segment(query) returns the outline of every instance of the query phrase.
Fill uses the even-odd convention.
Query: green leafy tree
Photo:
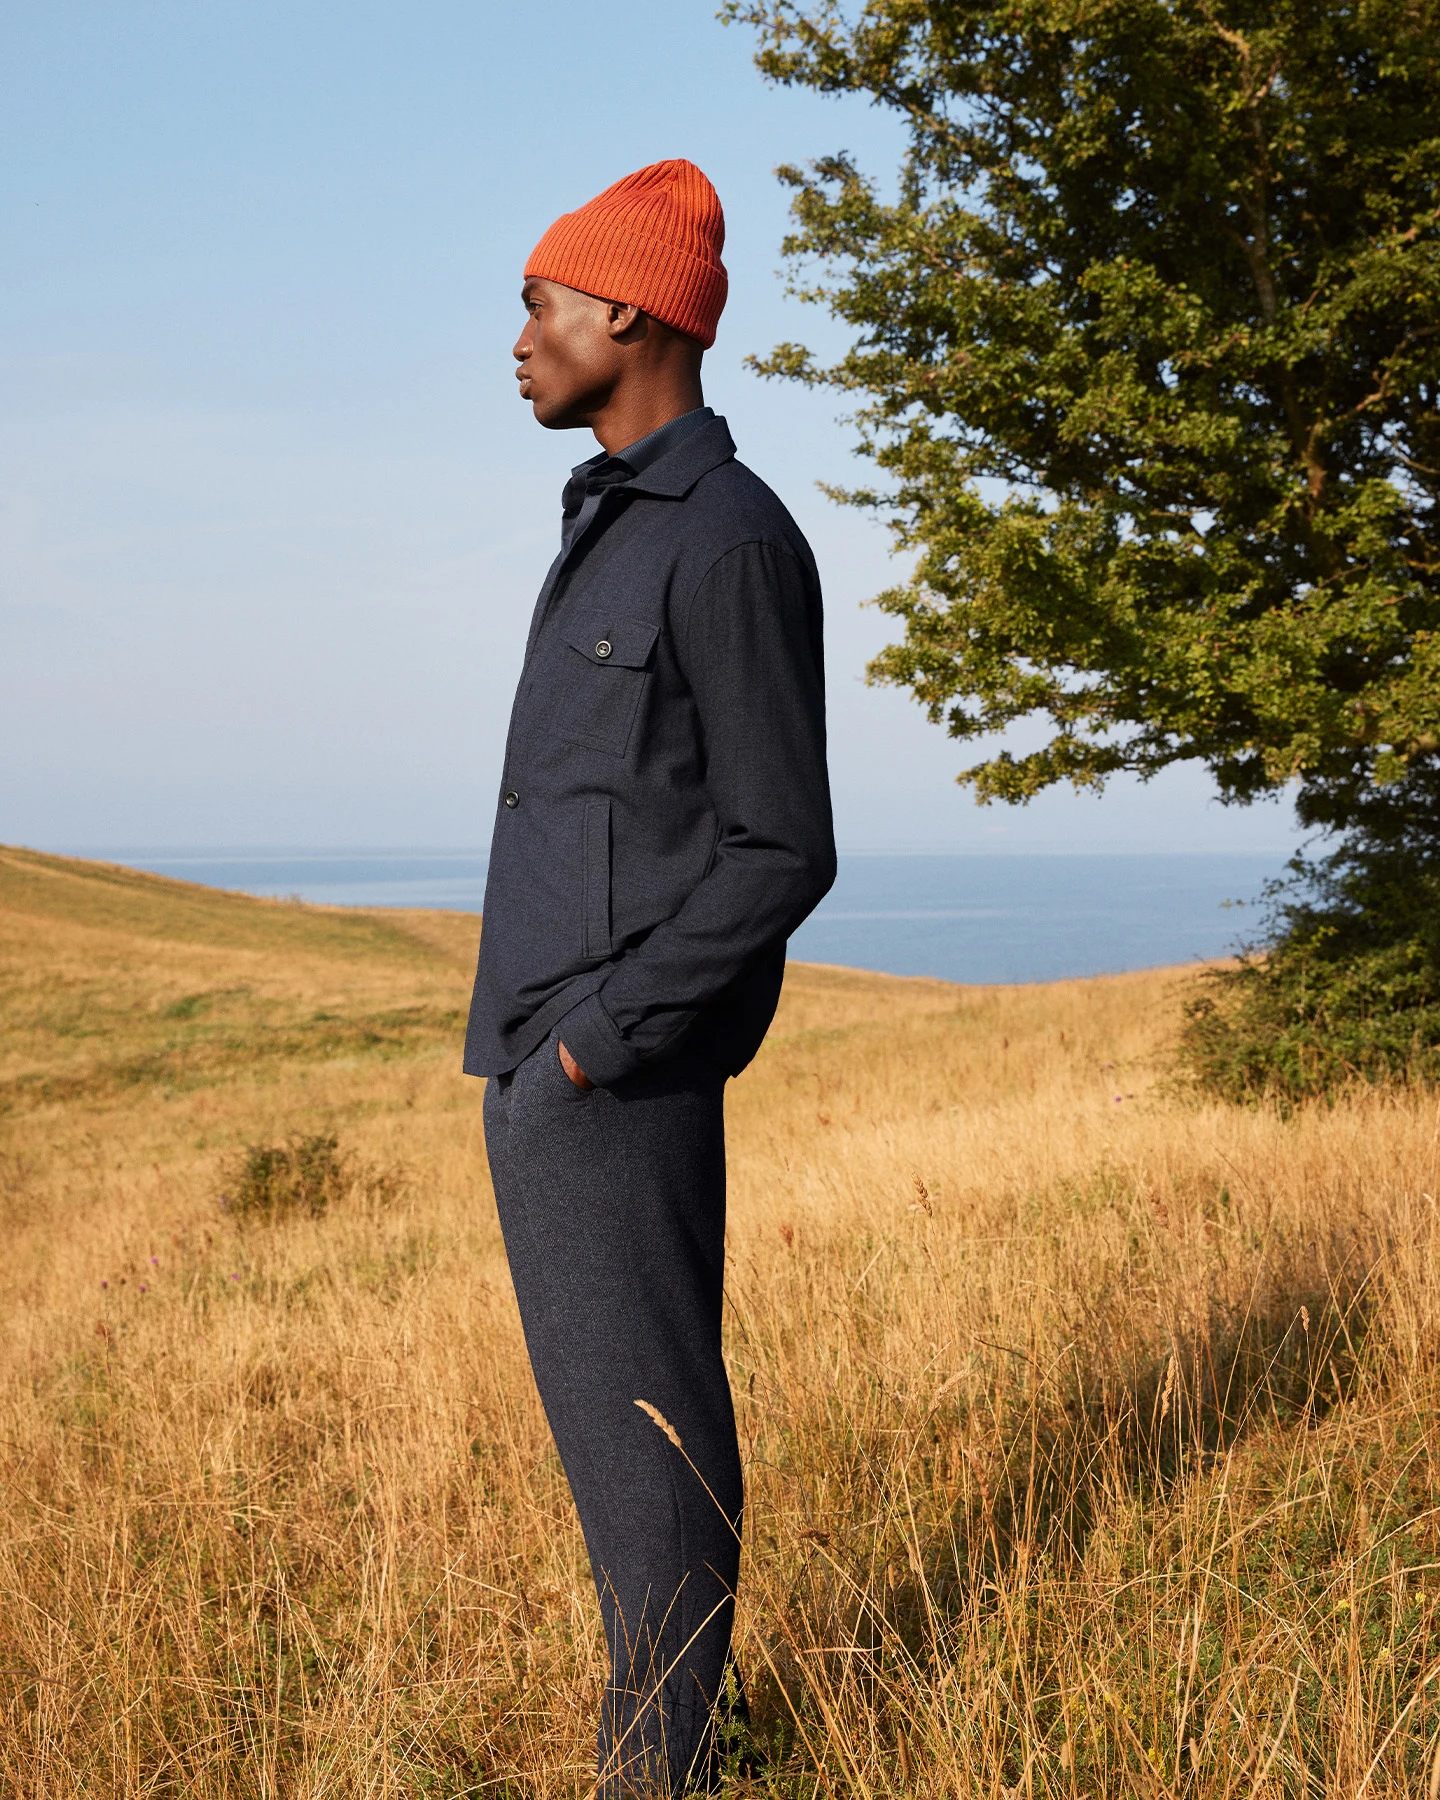
[[[1048,721],[1048,741],[1028,754],[995,753],[962,772],[982,800],[1022,801],[1057,780],[1097,788],[1118,770],[1149,776],[1177,761],[1202,760],[1226,800],[1245,802],[1295,783],[1302,820],[1343,829],[1432,770],[1440,735],[1440,0],[869,0],[861,7],[733,0],[727,14],[759,30],[758,67],[774,81],[869,98],[902,118],[909,137],[893,202],[843,153],[779,173],[797,191],[787,252],[814,280],[800,289],[856,331],[852,349],[831,367],[786,343],[759,367],[854,397],[862,444],[889,482],[836,496],[881,511],[915,561],[913,577],[877,598],[905,631],[871,666],[872,678],[908,687],[956,739],[974,739],[1027,719]]]
[[[981,800],[1023,801],[1056,781],[1099,789],[1118,770],[1150,777],[1176,761],[1202,761],[1230,803],[1292,789],[1302,822],[1339,834],[1339,849],[1277,891],[1268,951],[1213,979],[1189,1007],[1182,1052],[1202,1084],[1230,1096],[1310,1097],[1349,1079],[1436,1078],[1440,1060],[1440,0],[871,0],[848,10],[836,0],[733,0],[726,14],[758,28],[760,69],[775,81],[868,98],[902,118],[909,139],[892,201],[843,153],[779,173],[795,190],[790,254],[801,293],[854,329],[853,348],[830,367],[788,343],[757,367],[855,398],[861,445],[889,481],[834,497],[880,511],[915,564],[911,578],[877,597],[904,633],[871,664],[871,678],[905,687],[960,741],[1041,720],[1049,737],[1027,755],[1001,750],[961,771]]]

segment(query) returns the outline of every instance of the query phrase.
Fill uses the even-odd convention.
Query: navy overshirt
[[[726,423],[705,408],[676,419],[617,457],[598,456],[575,470],[566,489],[562,547],[537,600],[513,709],[495,821],[465,1059],[467,1073],[491,1076],[515,1067],[559,1025],[567,1047],[591,1080],[605,1087],[685,1046],[734,1074],[754,1056],[778,1003],[787,938],[829,888],[836,868],[825,753],[821,591],[805,537],[772,491],[738,461]]]

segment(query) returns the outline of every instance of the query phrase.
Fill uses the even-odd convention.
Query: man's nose
[[[532,352],[532,347],[527,329],[516,341],[512,349],[512,355],[517,362],[524,362]]]

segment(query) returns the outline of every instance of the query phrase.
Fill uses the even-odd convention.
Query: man
[[[562,547],[536,604],[513,710],[496,818],[464,1068],[488,1079],[483,1113],[491,1172],[532,1366],[578,1508],[606,1628],[611,1670],[599,1730],[600,1796],[677,1795],[714,1779],[714,1713],[726,1676],[739,1548],[742,1473],[720,1340],[725,1196],[722,1088],[755,1054],[777,1006],[787,938],[833,881],[834,849],[825,760],[820,588],[809,546],[774,494],[738,461],[725,422],[704,405],[700,369],[727,295],[719,196],[694,164],[670,160],[634,173],[549,228],[527,263],[522,295],[529,318],[514,349],[521,394],[547,429],[590,428],[603,451],[575,469],[563,495]]]

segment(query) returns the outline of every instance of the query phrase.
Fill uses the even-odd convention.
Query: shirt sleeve
[[[717,846],[709,871],[679,910],[618,961],[604,985],[565,1017],[562,1028],[565,1045],[591,1080],[605,1086],[672,1050],[699,1012],[793,932],[834,882],[835,852],[826,760],[822,634],[818,583],[788,549],[758,540],[732,548],[710,568],[676,626],[676,651],[698,712],[705,755],[705,781],[718,823]]]

